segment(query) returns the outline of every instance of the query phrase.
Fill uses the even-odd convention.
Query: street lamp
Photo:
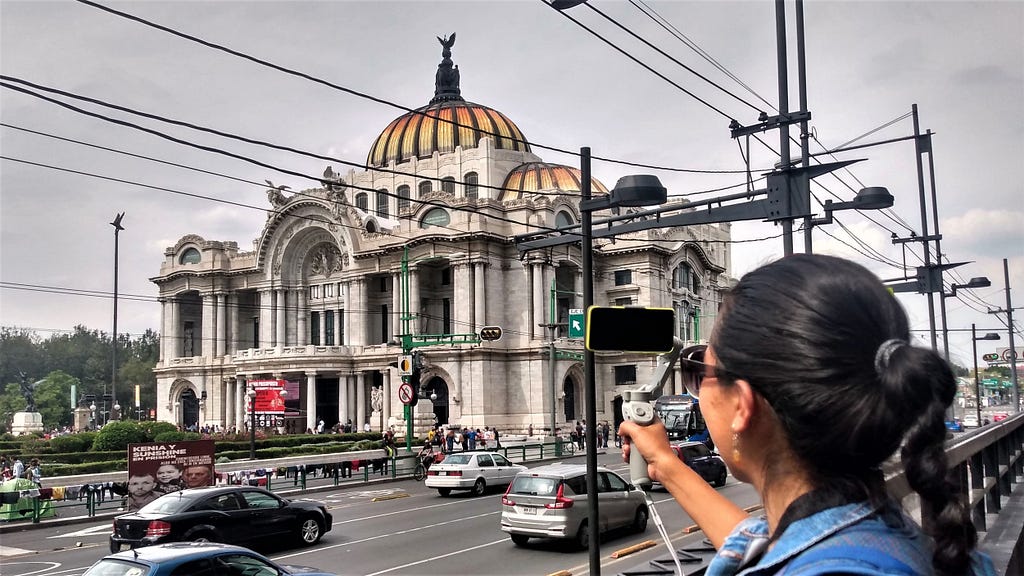
[[[946,317],[945,299],[951,297],[955,297],[958,289],[968,289],[988,287],[992,284],[987,277],[973,277],[966,284],[951,284],[951,292],[947,293],[943,292],[940,293],[940,307],[942,326],[942,335],[944,351],[944,357],[948,363],[950,361],[948,337],[948,323]],[[951,417],[955,419],[955,401],[950,407]]]
[[[256,392],[255,387],[250,387],[247,392],[247,396],[249,400],[250,422],[250,460],[256,460],[255,449],[255,444],[256,436],[255,432],[256,424],[256,417],[255,406]]]
[[[981,401],[979,377],[978,371],[977,350],[976,342],[980,340],[999,340],[1000,336],[998,333],[990,332],[979,338],[976,333],[976,325],[972,323],[971,332],[972,330],[972,341],[974,365],[975,392],[976,394],[976,411],[979,427],[981,424]],[[973,282],[979,279],[975,278],[970,281]],[[954,289],[955,292],[955,284]]]
[[[112,340],[112,362],[111,385],[111,394],[114,400],[114,407],[118,412],[118,417],[120,408],[117,403],[116,394],[117,358],[118,291],[118,258],[119,232],[124,229],[121,224],[125,212],[117,213],[111,224],[114,228],[114,275],[113,298],[113,317]]]
[[[96,429],[97,427],[96,415],[97,407],[95,403],[93,403],[89,406],[92,416],[93,429]]]

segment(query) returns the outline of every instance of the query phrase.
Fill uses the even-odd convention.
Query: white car
[[[459,452],[447,455],[444,460],[431,466],[427,473],[425,483],[427,487],[436,488],[441,496],[448,496],[452,490],[471,490],[475,496],[483,495],[489,486],[507,486],[520,471],[528,470],[525,466],[513,463],[498,453],[482,451],[471,452]]]
[[[980,425],[976,414],[965,414],[962,419],[962,423],[965,428],[976,428]]]

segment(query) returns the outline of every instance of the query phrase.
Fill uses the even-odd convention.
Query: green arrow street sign
[[[585,322],[584,317],[584,309],[569,309],[569,321],[568,338],[584,338],[584,333]]]

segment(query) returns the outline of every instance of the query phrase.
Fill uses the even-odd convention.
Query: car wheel
[[[486,488],[486,484],[484,478],[479,478],[474,485],[471,493],[475,496],[482,496],[485,492]]]
[[[521,534],[512,534],[511,537],[512,542],[517,546],[526,546],[530,538],[529,536]]]
[[[575,542],[578,548],[585,550],[589,548],[590,542],[590,532],[588,523],[585,519],[581,524],[578,530],[575,538]]]
[[[193,542],[211,542],[213,541],[210,534],[205,532],[201,532],[190,536],[189,540]]]
[[[109,546],[110,550],[111,553],[115,553],[120,552],[122,545],[119,543],[110,542]]]
[[[727,473],[726,469],[723,469],[713,483],[716,487],[720,487],[725,485],[727,480]]]
[[[302,542],[307,545],[312,545],[317,543],[321,538],[323,531],[321,526],[321,522],[317,519],[312,517],[307,517],[301,523],[299,531],[299,536]]]
[[[446,497],[450,495],[451,493],[451,489],[449,488],[438,488],[438,492],[441,497]]]
[[[649,511],[644,507],[637,508],[637,510],[632,527],[635,532],[642,533],[646,531],[649,517]]]

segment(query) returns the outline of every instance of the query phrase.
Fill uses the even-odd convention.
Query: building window
[[[689,302],[684,300],[675,302],[674,306],[676,314],[677,326],[676,336],[685,342],[692,340],[692,325],[693,315],[691,306]]]
[[[410,208],[410,187],[407,185],[402,185],[397,188],[397,193],[398,199],[397,204],[398,212],[400,213]]]
[[[310,313],[310,341],[312,345],[320,345],[320,313],[315,311]]]
[[[383,304],[380,308],[381,312],[381,343],[387,343],[389,339],[389,326],[390,328],[389,308],[387,304]]]
[[[253,331],[252,346],[254,348],[258,348],[260,343],[259,338],[259,320],[258,316],[252,318],[252,327]]]
[[[185,321],[183,328],[183,357],[190,357],[194,355],[194,323],[191,321]]]
[[[575,224],[572,215],[568,211],[562,210],[557,213],[556,216],[555,224],[557,228],[562,228],[571,226]]]
[[[345,311],[343,308],[336,311],[337,317],[337,325],[336,329],[337,335],[337,342],[339,346],[345,345],[345,341],[344,318]]]
[[[636,378],[637,372],[636,365],[622,365],[614,367],[615,381],[615,385],[632,385],[636,383]]]
[[[379,291],[382,293],[387,293],[388,291],[388,285],[387,278],[383,276],[379,278],[380,282],[380,286]]]
[[[368,210],[368,196],[366,192],[361,192],[356,195],[355,199],[356,203],[356,207],[364,211],[364,212]]]
[[[614,299],[614,306],[630,306],[634,304],[632,297],[622,297]]]
[[[426,180],[420,182],[418,186],[418,193],[420,198],[421,198],[431,193],[432,189],[431,186],[431,182]]]
[[[681,263],[673,270],[673,280],[672,289],[680,289],[689,288],[691,284],[691,279],[692,271],[690,265],[686,263]]]
[[[420,223],[420,227],[424,229],[434,226],[447,226],[450,222],[450,216],[447,211],[441,208],[434,208],[425,214]]]
[[[325,339],[324,346],[333,346],[334,344],[335,331],[334,316],[333,311],[327,309],[324,313],[324,329]]]
[[[695,294],[699,294],[701,289],[701,280],[697,274],[692,274],[692,292]]]
[[[387,218],[389,217],[388,205],[389,197],[386,189],[382,189],[376,192],[376,213],[378,217]]]
[[[465,197],[468,199],[477,199],[479,194],[478,189],[478,174],[475,172],[470,172],[465,174],[464,181]]]
[[[318,285],[316,286],[311,286],[310,289],[310,293],[309,295],[310,299],[319,299],[320,297],[320,286]]]
[[[447,286],[451,285],[451,267],[447,267],[440,270],[440,282],[442,286]]]
[[[451,300],[448,298],[442,298],[442,334],[452,334]]]
[[[455,179],[452,177],[446,177],[442,179],[441,188],[444,193],[454,195],[455,193]]]
[[[620,286],[632,284],[632,270],[618,270],[614,272],[614,282],[615,286]]]
[[[190,247],[184,251],[181,255],[179,259],[179,264],[196,264],[201,261],[201,257],[200,252],[196,249]]]

